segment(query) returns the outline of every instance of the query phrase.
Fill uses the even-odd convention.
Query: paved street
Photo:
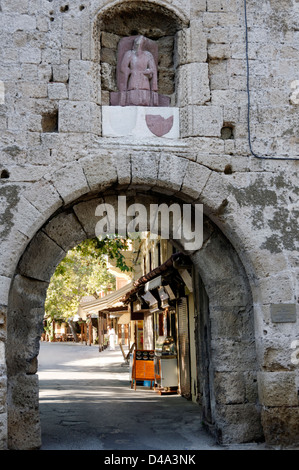
[[[137,391],[130,389],[129,367],[125,365],[120,350],[99,352],[96,346],[77,345],[73,343],[42,343],[39,357],[40,407],[42,434],[42,450],[206,450],[227,449],[214,444],[214,439],[203,430],[198,406],[177,395],[161,396],[156,392],[145,387],[137,387]],[[240,449],[255,449],[263,446],[235,446]]]

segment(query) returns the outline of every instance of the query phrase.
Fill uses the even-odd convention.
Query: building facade
[[[136,279],[132,287],[123,298],[124,305],[128,305],[132,319],[135,323],[135,350],[140,351],[155,351],[155,369],[153,385],[162,393],[177,393],[202,405],[201,382],[200,372],[197,367],[197,343],[196,339],[199,334],[198,312],[194,309],[194,295],[193,266],[191,260],[181,252],[177,252],[173,245],[167,240],[159,238],[151,239],[151,234],[147,233],[141,243],[139,253],[140,263],[143,271],[142,276]],[[164,383],[161,378],[162,364],[165,364],[166,372],[165,376],[170,375],[169,379],[165,378]],[[175,346],[168,346],[163,357],[163,343]]]
[[[163,202],[204,206],[203,241],[201,247],[188,253],[193,269],[195,319],[198,323],[195,353],[191,363],[201,372],[199,384],[204,421],[212,427],[219,443],[246,442],[263,439],[270,445],[288,446],[299,443],[298,362],[299,337],[298,322],[298,127],[299,3],[294,0],[158,0],[153,1],[117,0],[77,0],[69,1],[29,0],[1,0],[0,124],[1,128],[0,169],[1,214],[0,261],[0,448],[30,449],[39,447],[41,438],[38,405],[38,355],[46,292],[52,273],[68,249],[97,234],[98,208],[103,203],[113,206],[118,216],[114,228],[119,231],[125,211],[119,211],[118,196],[126,197],[126,208],[138,203],[145,207]],[[118,81],[119,43],[127,45],[136,35],[148,39],[146,53],[155,56],[158,86],[152,81],[154,65],[143,85]],[[138,41],[125,52],[135,51],[138,56]]]

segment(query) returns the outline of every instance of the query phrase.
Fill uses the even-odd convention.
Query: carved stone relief
[[[170,101],[169,97],[158,94],[158,46],[156,42],[140,35],[122,38],[119,42],[117,56],[117,64],[116,73],[118,92],[110,92],[110,105],[115,106],[170,106]]]

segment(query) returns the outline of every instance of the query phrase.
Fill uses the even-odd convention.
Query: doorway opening
[[[202,248],[188,255],[191,264],[172,266],[182,278],[182,295],[177,299],[177,342],[180,353],[180,386],[183,394],[199,404],[203,421],[220,443],[239,442],[249,442],[261,438],[262,432],[258,402],[256,374],[257,370],[255,345],[252,296],[246,273],[238,255],[232,245],[208,217],[204,217]],[[44,306],[49,283],[54,271],[69,249],[86,239],[94,238],[98,219],[95,214],[96,207],[104,201],[116,204],[118,193],[106,195],[83,197],[53,215],[31,241],[20,260],[10,292],[8,321],[8,352],[7,356],[8,378],[9,448],[35,448],[40,446],[40,424],[38,404],[38,385],[37,368],[39,347],[44,315]],[[140,201],[148,207],[150,203],[171,200],[166,196],[135,191],[128,203]],[[151,250],[151,263],[156,256],[161,259],[161,244],[155,253]],[[171,315],[167,318],[169,331],[173,331],[175,321]],[[140,257],[140,267],[147,266],[147,261]],[[172,264],[177,261],[170,247]],[[150,331],[150,322],[146,320],[145,331]],[[158,318],[153,328],[161,326]],[[156,268],[152,265],[151,277]]]

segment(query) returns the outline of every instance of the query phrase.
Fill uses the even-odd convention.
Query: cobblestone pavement
[[[124,362],[120,350],[99,352],[97,347],[71,343],[42,343],[39,356],[40,412],[42,431],[42,450],[165,450],[252,450],[263,450],[267,448],[262,444],[250,444],[234,446],[219,446],[209,434],[202,427],[199,406],[177,395],[161,396],[150,388],[138,386],[136,391],[130,387],[129,368]]]

